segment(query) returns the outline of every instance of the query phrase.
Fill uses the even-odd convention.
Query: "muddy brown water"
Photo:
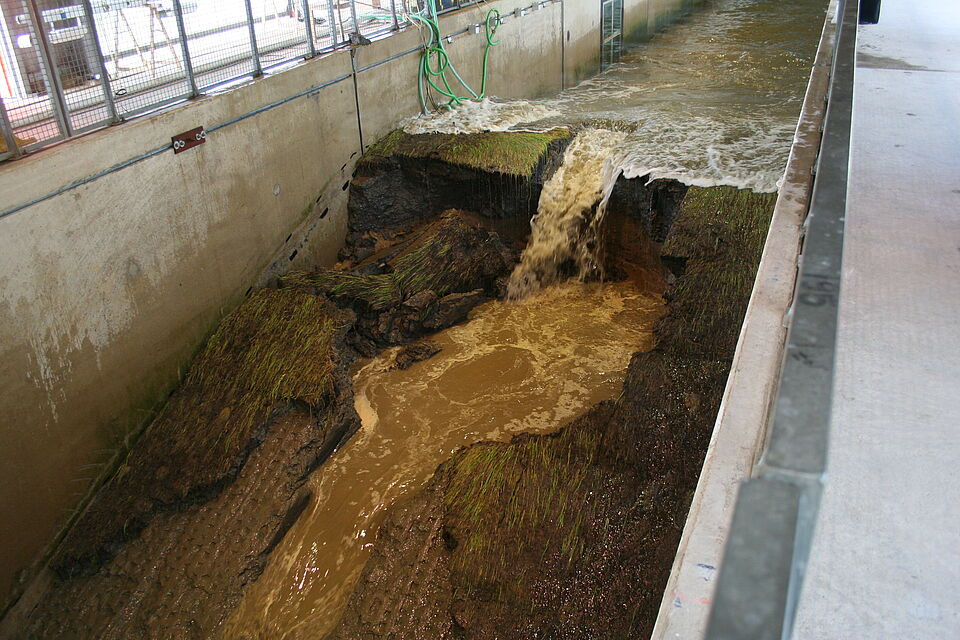
[[[275,551],[263,576],[248,589],[240,606],[223,627],[223,638],[322,638],[336,622],[369,555],[377,529],[388,507],[423,486],[436,467],[461,447],[483,440],[506,440],[517,433],[553,431],[589,407],[618,393],[631,354],[653,348],[653,325],[665,310],[662,298],[629,282],[594,284],[568,282],[517,302],[492,301],[473,310],[469,321],[430,338],[444,349],[440,353],[405,370],[391,369],[394,350],[359,364],[354,377],[357,410],[363,421],[362,430],[309,480],[315,499]]]

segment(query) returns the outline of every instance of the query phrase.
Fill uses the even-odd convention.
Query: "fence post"
[[[92,53],[95,54],[97,60],[101,83],[104,95],[104,102],[108,112],[110,123],[120,122],[115,103],[113,92],[110,83],[100,43],[100,38],[90,0],[81,0],[81,5],[90,28],[88,32],[89,36],[88,46],[92,48]]]
[[[313,32],[313,17],[309,5],[309,0],[302,0],[301,9],[304,21],[309,53],[309,57],[315,57],[317,54]]]
[[[337,22],[335,19],[333,5],[334,0],[327,0],[328,18],[331,31],[331,49],[335,49],[339,43],[337,32]],[[339,8],[337,14],[339,17]]]
[[[390,0],[390,3],[393,20],[393,30],[399,30],[399,22],[397,13],[396,0]]]
[[[19,157],[22,153],[14,134],[12,125],[9,119],[3,99],[4,98],[0,98],[0,126],[4,139],[6,143],[8,152],[15,158]]]
[[[190,98],[197,98],[200,94],[197,85],[188,45],[188,39],[185,27],[181,2],[180,0],[172,0],[173,4],[177,28],[181,44],[185,72],[190,91]]]
[[[58,71],[51,54],[45,27],[40,13],[37,8],[35,0],[26,0],[25,3],[31,23],[31,27],[36,38],[42,73],[47,92],[61,135],[67,138],[73,134],[73,129],[69,119],[69,111],[67,107]]]
[[[244,0],[247,18],[249,36],[251,48],[252,59],[254,67],[253,76],[258,77],[263,75],[261,63],[259,55],[256,37],[254,19],[251,0]]]
[[[357,16],[356,9],[356,0],[350,0],[350,6],[351,16],[353,23],[353,33],[360,34],[360,27]],[[346,33],[345,35],[346,39],[350,39],[349,38]]]

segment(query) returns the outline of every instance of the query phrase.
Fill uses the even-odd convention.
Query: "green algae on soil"
[[[491,132],[471,134],[409,134],[399,130],[393,131],[371,147],[360,161],[361,165],[374,162],[379,158],[395,156],[410,158],[436,159],[446,163],[490,172],[523,177],[531,176],[556,142],[569,140],[574,133],[566,129],[555,129],[544,133],[522,132]]]
[[[110,557],[117,544],[136,536],[158,511],[178,507],[179,503],[207,500],[221,490],[264,436],[273,420],[297,405],[319,414],[332,399],[335,358],[330,345],[338,329],[327,300],[299,291],[258,289],[222,321],[191,366],[182,385],[175,391],[111,480],[100,491],[89,508],[68,535],[52,565],[63,576],[89,573]]]
[[[653,625],[712,430],[770,218],[775,196],[722,188],[690,189],[662,252],[677,269],[677,281],[668,293],[669,311],[657,327],[658,345],[653,351],[634,355],[619,399],[601,404],[550,436],[522,436],[507,444],[485,443],[468,448],[440,467],[427,488],[393,511],[382,528],[374,554],[332,638],[421,637],[488,639],[555,638],[647,638]]]

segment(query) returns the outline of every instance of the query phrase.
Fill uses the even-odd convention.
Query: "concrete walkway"
[[[795,628],[794,639],[960,639],[960,372],[960,3],[940,0],[883,0],[880,24],[860,26],[843,276],[839,316],[836,384],[825,490]]]

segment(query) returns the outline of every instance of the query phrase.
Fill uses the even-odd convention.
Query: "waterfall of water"
[[[508,284],[508,298],[519,299],[560,279],[562,266],[572,264],[581,279],[602,275],[601,265],[598,259],[600,230],[608,199],[621,172],[621,164],[616,157],[618,145],[624,137],[622,133],[599,129],[587,129],[576,136],[565,152],[562,165],[544,185],[538,205],[538,211],[531,222],[532,234],[519,263],[511,275]]]

